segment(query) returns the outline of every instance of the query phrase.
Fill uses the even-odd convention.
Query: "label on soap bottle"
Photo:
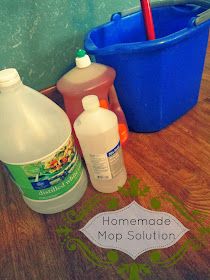
[[[92,167],[94,175],[95,178],[99,180],[108,180],[112,179],[118,175],[122,170],[123,168],[123,163],[122,150],[119,142],[115,147],[106,153],[102,154],[89,154],[89,157],[90,163]]]
[[[22,165],[6,164],[6,166],[13,180],[17,185],[24,196],[31,199],[36,200],[46,200],[54,198],[59,196],[63,194],[72,188],[77,183],[81,176],[83,169],[82,163],[80,157],[77,152],[74,144],[72,135],[65,144],[54,153],[40,161]]]

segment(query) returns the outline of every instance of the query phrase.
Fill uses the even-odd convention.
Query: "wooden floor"
[[[159,132],[151,134],[141,134],[131,133],[130,138],[124,153],[126,167],[129,177],[134,176],[141,179],[143,183],[150,187],[150,193],[146,196],[136,196],[136,201],[146,208],[150,208],[150,198],[161,196],[164,192],[168,192],[171,199],[165,199],[161,206],[161,211],[169,212],[179,219],[190,231],[176,244],[170,248],[161,250],[161,255],[163,259],[169,258],[176,253],[187,240],[194,238],[199,246],[190,247],[182,259],[174,265],[166,267],[149,262],[149,251],[136,259],[136,263],[146,263],[150,268],[150,274],[144,277],[142,274],[129,276],[129,271],[120,277],[117,271],[117,266],[113,265],[106,269],[98,267],[84,257],[80,250],[70,251],[63,247],[56,232],[57,227],[65,224],[63,218],[67,212],[54,215],[40,215],[30,210],[23,201],[17,189],[1,165],[0,185],[0,280],[86,280],[98,279],[102,280],[117,279],[148,279],[163,280],[167,279],[182,280],[205,280],[210,279],[210,253],[208,243],[210,208],[210,46],[208,49],[200,94],[199,104],[183,117],[167,128]],[[103,203],[75,226],[76,236],[85,242],[93,252],[102,258],[106,258],[106,250],[98,248],[87,240],[82,233],[77,231],[95,214],[106,210]],[[84,197],[74,208],[77,212],[96,192],[90,185]],[[124,198],[119,192],[109,196],[119,200],[119,209],[132,202],[132,198]],[[133,261],[129,256],[119,252],[121,263],[132,265]],[[188,215],[197,215],[204,218],[202,229],[199,219],[192,220]],[[199,231],[203,230],[203,240],[198,238]],[[183,206],[174,200],[174,196],[183,202]],[[183,214],[187,211],[187,216]]]

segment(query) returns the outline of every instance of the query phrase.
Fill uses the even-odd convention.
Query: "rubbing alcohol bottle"
[[[82,99],[82,102],[84,110],[82,114],[77,118],[74,124],[74,128],[82,150],[84,158],[86,162],[92,184],[95,189],[104,193],[110,193],[118,190],[118,186],[122,186],[126,183],[127,176],[124,164],[118,128],[118,123],[117,116],[112,111],[100,107],[98,96],[92,95],[88,95]]]

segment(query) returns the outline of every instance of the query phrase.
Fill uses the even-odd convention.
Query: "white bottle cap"
[[[100,108],[100,105],[98,97],[95,95],[87,95],[89,96],[85,96],[82,100],[82,104],[85,111],[91,111],[97,109],[99,106]]]
[[[79,68],[85,68],[91,65],[91,61],[89,56],[86,54],[85,50],[79,49],[76,54],[76,60],[75,58],[76,66]]]
[[[14,68],[10,68],[0,71],[0,88],[5,88],[13,85],[21,81],[20,77],[16,69]]]

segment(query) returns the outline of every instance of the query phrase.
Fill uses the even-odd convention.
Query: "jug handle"
[[[129,132],[126,119],[123,111],[120,105],[117,95],[114,85],[112,85],[109,90],[108,97],[109,103],[108,105],[106,100],[101,100],[100,103],[101,107],[108,109],[109,109],[114,112],[117,116],[118,120],[118,126],[120,138],[120,141],[122,145],[127,141]]]

